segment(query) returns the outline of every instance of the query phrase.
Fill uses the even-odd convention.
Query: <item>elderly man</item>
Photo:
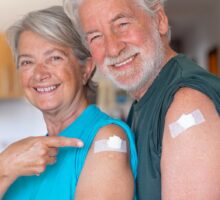
[[[204,199],[215,200],[220,199],[220,143],[220,79],[210,74],[184,56],[173,51],[169,44],[169,26],[167,16],[164,10],[164,0],[65,0],[64,6],[67,13],[78,30],[84,43],[90,51],[99,70],[108,77],[119,87],[128,91],[135,100],[131,108],[128,119],[128,123],[135,133],[139,159],[137,186],[138,200],[155,200],[159,199],[176,200],[200,200]]]

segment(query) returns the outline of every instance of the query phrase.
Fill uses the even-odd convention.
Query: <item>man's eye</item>
[[[52,56],[51,59],[51,61],[55,61],[62,60],[62,57],[58,56]]]
[[[125,26],[129,24],[128,22],[122,22],[124,23],[120,23],[119,26],[121,27]]]
[[[100,35],[96,35],[90,36],[88,38],[88,42],[91,43],[95,41],[97,41],[102,38],[102,37],[101,33]]]
[[[122,21],[124,22],[120,22],[118,25],[119,30],[127,30],[128,26],[129,28],[130,23],[126,21]]]

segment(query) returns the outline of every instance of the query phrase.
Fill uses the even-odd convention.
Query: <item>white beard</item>
[[[147,38],[143,48],[137,48],[136,46],[130,45],[118,56],[113,58],[107,57],[105,58],[104,63],[102,67],[98,67],[105,76],[106,76],[118,87],[129,92],[137,91],[146,85],[147,85],[148,81],[155,78],[158,74],[162,66],[161,65],[164,58],[164,48],[158,31],[155,24],[153,22],[152,27],[152,39],[151,41]],[[135,66],[119,72],[107,66],[119,63],[135,54],[139,54],[140,58],[140,62]]]

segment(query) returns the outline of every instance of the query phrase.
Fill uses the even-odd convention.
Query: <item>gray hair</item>
[[[83,36],[84,36],[84,35],[82,28],[80,25],[80,22],[78,10],[79,7],[83,1],[84,0],[63,0],[63,4],[65,13],[67,14],[72,21],[80,35]],[[156,6],[157,4],[161,4],[163,7],[166,0],[135,0],[138,6],[144,10],[149,14],[152,16],[157,12]],[[171,34],[169,29],[167,36],[170,41]],[[86,46],[85,38],[83,37],[82,40],[83,44]]]
[[[31,31],[38,34],[52,42],[54,42],[62,46],[70,47],[72,49],[73,53],[77,58],[79,60],[80,64],[84,65],[87,59],[91,56],[89,51],[82,45],[79,34],[74,27],[71,21],[67,16],[64,11],[62,6],[54,6],[49,8],[37,11],[33,11],[29,13],[21,19],[19,20],[7,30],[7,35],[8,41],[13,53],[15,61],[16,66],[18,66],[18,45],[20,36],[22,32],[27,31]],[[96,88],[96,84],[91,80],[92,76],[91,76],[86,85],[87,95],[95,92]]]

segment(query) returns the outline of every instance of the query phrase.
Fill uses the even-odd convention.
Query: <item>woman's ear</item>
[[[82,76],[83,84],[84,85],[86,85],[89,79],[93,74],[93,73],[95,70],[95,64],[92,58],[90,57],[88,58],[87,58],[84,68]]]

